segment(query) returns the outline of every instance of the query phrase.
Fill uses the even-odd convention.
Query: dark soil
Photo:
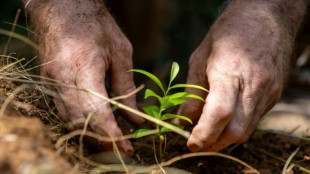
[[[310,162],[309,158],[310,152],[310,141],[304,141],[294,138],[277,134],[265,132],[257,130],[252,135],[246,143],[230,147],[221,152],[227,154],[228,154],[237,158],[249,164],[263,174],[268,174],[281,173],[285,163],[268,155],[261,151],[265,151],[277,156],[286,160],[295,149],[299,146],[299,151],[292,161],[296,164],[310,169]],[[197,157],[185,159],[175,163],[170,167],[175,167],[197,174],[231,173],[229,174],[251,173],[251,171],[234,161],[220,157],[210,156],[206,157]],[[133,140],[133,144],[136,150],[134,158],[138,164],[144,165],[156,163],[154,156],[152,142],[153,144],[153,137],[140,138],[142,139]],[[182,137],[173,133],[167,134],[167,149],[163,160],[168,160],[172,158],[183,154],[190,153],[186,146],[186,140]],[[294,173],[304,173],[296,168],[293,168]]]

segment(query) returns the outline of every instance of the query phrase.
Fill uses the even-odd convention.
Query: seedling
[[[168,113],[164,113],[166,109],[185,103],[186,100],[183,98],[192,98],[200,100],[205,103],[204,99],[199,96],[185,92],[180,92],[169,94],[172,89],[179,88],[189,87],[190,88],[196,88],[208,92],[208,90],[200,86],[191,84],[176,84],[172,86],[172,82],[176,77],[180,69],[179,65],[175,62],[173,62],[171,70],[170,79],[169,84],[166,90],[163,86],[160,80],[154,75],[146,71],[138,69],[133,69],[129,71],[141,73],[145,75],[155,82],[163,92],[160,96],[150,89],[146,89],[144,97],[146,99],[150,97],[156,97],[159,102],[160,106],[152,105],[146,106],[142,108],[144,112],[158,119],[163,121],[171,119],[175,119],[175,118],[187,121],[192,124],[192,120],[185,116]],[[158,124],[156,124],[157,131],[155,132],[148,129],[140,129],[134,132],[135,138],[139,138],[145,136],[155,134],[159,138],[160,142],[159,149],[160,147],[159,153],[161,157],[163,153],[162,149],[162,145],[165,140],[164,133],[171,132],[171,130]],[[170,124],[177,127],[177,128],[184,129],[184,127],[180,125],[169,123]]]

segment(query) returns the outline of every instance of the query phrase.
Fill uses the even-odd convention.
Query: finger
[[[208,80],[206,74],[206,68],[204,65],[206,64],[206,60],[204,58],[200,58],[201,54],[202,54],[199,48],[193,53],[193,54],[190,59],[189,64],[189,70],[187,78],[187,84],[193,84],[201,86],[207,89],[209,88],[208,85]],[[187,104],[182,104],[179,109],[178,111],[178,115],[183,115],[188,117],[194,122],[196,122],[201,114],[202,113],[202,109],[205,103],[204,103],[199,100],[188,98],[187,97],[186,102]],[[192,88],[186,88],[185,91],[186,92],[190,93],[195,94],[202,97],[202,98],[206,98],[207,93],[204,91]],[[187,126],[190,124],[186,121],[180,120],[181,119],[177,119],[172,121],[175,123]],[[189,106],[188,104],[189,102],[190,104]]]
[[[90,128],[95,132],[103,136],[114,138],[119,138],[123,137],[123,135],[119,127],[118,127],[110,106],[110,104],[100,98],[81,91],[79,95],[80,98],[79,101],[85,117],[91,116],[89,123]],[[123,152],[129,155],[133,155],[133,148],[128,140],[116,141],[116,143],[118,148]],[[105,151],[108,151],[113,149],[111,142],[99,142],[100,148]],[[108,97],[106,91],[104,91],[104,85],[100,87],[102,89],[94,89],[94,91],[99,93],[103,95],[104,97]],[[92,89],[89,87],[85,86],[85,88]],[[89,84],[93,86],[98,86],[93,84]]]
[[[116,96],[119,96],[127,94],[131,92],[136,89],[136,88],[133,81],[133,73],[131,72],[126,72],[131,69],[132,69],[132,49],[131,45],[127,39],[125,40],[124,40],[119,49],[114,48],[118,50],[112,55],[111,70],[110,69],[111,78],[111,84],[112,90]],[[144,119],[132,113],[122,109],[120,111],[122,116],[123,116],[129,121],[135,124],[139,125],[143,123]],[[138,110],[136,106],[136,97],[137,96],[133,95],[125,99],[120,100],[121,103],[137,110]]]
[[[191,151],[199,151],[216,143],[221,134],[230,121],[235,109],[239,88],[239,79],[232,77],[227,78],[226,76],[214,76],[210,80],[210,92],[206,100],[206,103],[203,109],[203,112],[199,120],[197,125],[193,128],[192,134],[187,144]],[[197,146],[191,138],[195,138],[203,142],[204,146],[202,147]]]
[[[269,92],[264,92],[262,93],[267,94],[269,93],[269,95],[265,95],[263,96],[263,100],[258,104],[256,106],[253,112],[254,113],[252,118],[247,129],[242,137],[237,143],[241,143],[245,142],[256,128],[258,123],[263,116],[276,104],[280,97],[280,96],[282,89],[278,91],[275,92],[278,94],[276,94],[271,90],[271,87],[267,88]],[[272,86],[276,86],[274,85],[272,84]],[[271,98],[269,97],[272,96]]]
[[[268,95],[268,92],[255,92],[245,89],[247,90],[240,90],[236,108],[231,120],[227,127],[226,127],[218,140],[212,145],[202,150],[203,151],[219,151],[235,143],[242,143],[246,141],[255,129],[257,124],[260,119],[274,104],[276,100],[270,99],[270,95]],[[267,88],[268,90],[271,88]]]
[[[62,87],[57,89],[58,93],[59,93],[61,98],[54,98],[54,101],[57,109],[61,115],[62,118],[67,124],[68,129],[72,130],[77,129],[82,129],[84,126],[85,118],[83,113],[78,104],[78,103],[75,102],[78,101],[78,91],[74,89],[70,89],[65,87]]]
[[[79,99],[78,101],[85,116],[92,115],[89,124],[92,130],[104,136],[113,137],[122,137],[123,135],[121,131],[118,127],[110,107],[110,104],[101,98],[84,91],[79,91]],[[108,96],[106,91],[104,82],[105,74],[105,63],[99,59],[95,59],[89,58],[89,63],[81,70],[77,76],[76,81],[77,86],[91,90],[100,94],[107,98]],[[116,143],[119,149],[123,152],[129,155],[133,154],[133,148],[128,140],[123,140],[121,141],[117,141]],[[101,142],[102,147],[106,148],[103,150],[112,150],[112,144],[108,142]],[[105,56],[96,54],[92,56]]]
[[[78,100],[78,93],[75,89],[71,89],[66,87],[57,87],[47,86],[47,88],[51,90],[56,92],[58,96],[54,96],[53,99],[55,105],[61,119],[61,120],[68,125],[66,125],[69,130],[79,129],[83,128],[85,119],[84,115],[80,109],[78,108],[80,108],[76,102],[74,102]],[[73,85],[73,83],[70,79],[66,82],[71,83],[67,85]],[[41,74],[43,76],[47,76],[46,72]],[[43,79],[41,81],[45,82],[47,81]]]
[[[225,128],[216,142],[208,147],[206,147],[200,151],[207,151],[216,152],[221,150],[227,147],[232,144],[237,143],[241,143],[245,141],[248,137],[249,136],[245,136],[246,132],[250,125],[250,123],[257,113],[254,113],[254,107],[257,103],[256,100],[251,101],[247,102],[245,98],[243,98],[243,93],[239,94],[239,95],[236,108],[231,120],[227,126]]]
[[[67,113],[65,106],[63,101],[59,98],[54,97],[53,100],[58,112],[59,112],[62,122],[63,120],[66,123],[70,121],[68,116]]]
[[[81,91],[79,95],[80,97],[79,103],[83,109],[85,116],[90,116],[87,114],[91,114],[92,119],[91,117],[89,124],[92,130],[104,136],[115,138],[119,138],[123,136],[123,135],[117,124],[111,109],[110,104],[98,97],[90,95],[89,93],[83,92]],[[128,140],[117,141],[116,143],[119,149],[123,152],[129,155],[133,154],[133,148]],[[98,88],[93,90],[101,94],[106,97],[108,97],[108,96],[104,88],[104,85],[100,86],[89,83],[90,85],[99,87]],[[102,148],[106,151],[107,150],[112,150],[113,145],[109,142],[101,142],[100,144]],[[85,85],[85,88],[91,89],[91,87]]]

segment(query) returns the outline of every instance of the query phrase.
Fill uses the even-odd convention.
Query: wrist
[[[101,0],[88,1],[80,0],[68,0],[59,2],[58,0],[32,0],[28,2],[30,0],[23,0],[24,5],[27,5],[25,9],[30,19],[30,23],[32,28],[35,32],[37,36],[41,37],[52,32],[54,36],[55,35],[62,35],[62,37],[71,36],[83,36],[91,34],[97,33],[99,34],[102,29],[102,26],[104,26],[108,23],[113,23],[113,20],[111,16]]]
[[[59,54],[63,54],[64,52],[70,52],[67,50],[78,50],[77,48],[84,46],[82,50],[91,45],[101,44],[103,40],[108,38],[106,33],[113,33],[110,31],[118,31],[117,26],[113,25],[115,22],[108,12],[101,0],[94,0],[90,1],[80,0],[67,0],[63,1],[55,0],[32,0],[27,4],[27,0],[23,0],[24,5],[27,5],[25,8],[27,14],[30,20],[30,24],[31,28],[34,32],[33,38],[39,46],[39,57],[42,62],[49,60],[52,57],[58,57]]]
[[[288,29],[290,36],[295,37],[300,27],[300,26],[304,19],[308,8],[310,4],[310,0],[257,0],[259,1],[253,0],[232,0],[229,6],[234,9],[238,9],[238,11],[246,12],[251,15],[258,17],[262,15],[261,17],[268,19],[269,18],[273,18],[274,22],[278,23],[279,26]]]
[[[286,80],[290,67],[290,63],[293,57],[291,56],[293,51],[296,35],[306,14],[307,6],[309,5],[309,1],[299,0],[294,1],[292,0],[233,0],[227,7],[215,23],[215,26],[212,27],[210,31],[211,32],[210,36],[213,41],[221,41],[213,47],[219,48],[228,43],[232,43],[233,50],[240,49],[242,51],[246,50],[250,56],[256,57],[260,60],[265,60],[272,59],[272,61],[276,63],[283,75],[283,84]]]
[[[63,1],[55,0],[32,0],[27,4],[28,0],[23,0],[24,5],[27,5],[25,9],[30,19],[30,25],[35,34],[34,39],[43,51],[55,50],[67,41],[72,40],[77,43],[84,43],[89,42],[96,43],[101,41],[106,34],[102,33],[112,33],[112,31],[118,31],[117,25],[113,25],[115,22],[104,5],[102,0],[94,0],[90,1],[80,0],[67,0]]]

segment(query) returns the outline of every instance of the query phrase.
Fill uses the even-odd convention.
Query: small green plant
[[[189,87],[190,88],[196,88],[208,92],[208,90],[200,86],[191,84],[178,84],[172,85],[172,81],[176,78],[180,68],[176,62],[173,62],[171,70],[170,79],[169,84],[166,90],[163,86],[160,80],[154,75],[146,71],[138,69],[133,69],[129,71],[141,73],[145,75],[154,81],[159,87],[162,90],[163,94],[159,95],[150,89],[146,89],[144,97],[146,99],[149,97],[154,97],[158,99],[160,106],[152,105],[146,106],[142,108],[144,112],[158,119],[163,121],[176,118],[178,119],[185,120],[192,124],[192,120],[185,116],[177,115],[169,113],[165,113],[164,111],[172,107],[185,103],[185,98],[192,98],[200,100],[204,103],[204,99],[199,96],[185,92],[180,92],[169,94],[172,89],[179,88]],[[165,140],[163,134],[167,132],[171,132],[171,130],[165,127],[159,126],[161,125],[156,124],[157,131],[155,132],[148,129],[140,129],[134,132],[135,138],[139,138],[145,136],[155,134],[159,137],[160,142],[159,149],[160,147],[159,153],[162,157],[162,145]],[[184,127],[176,124],[170,123],[170,124],[184,130]]]

